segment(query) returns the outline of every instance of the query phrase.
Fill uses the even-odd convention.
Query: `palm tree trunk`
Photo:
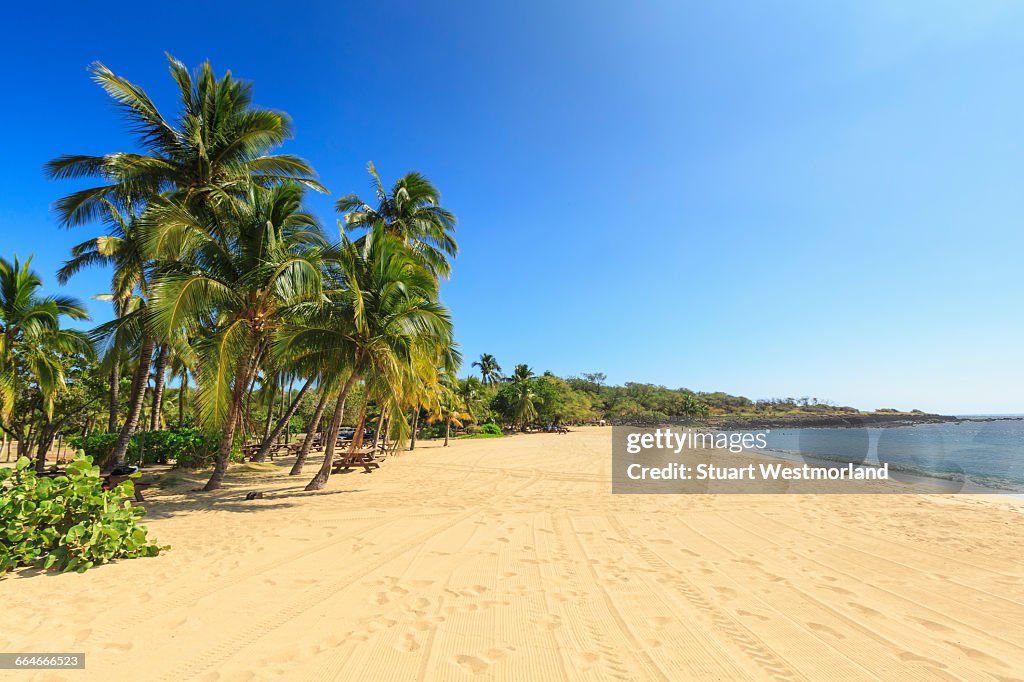
[[[346,399],[356,379],[356,373],[353,372],[344,386],[337,400],[330,428],[327,435],[328,439],[326,443],[324,460],[319,471],[304,489],[308,491],[319,490],[325,486],[330,477],[334,451],[344,412]]]
[[[384,406],[383,404],[379,406],[380,408],[380,413],[376,429],[374,434],[373,445],[375,449],[380,441],[383,425],[385,414]]]
[[[313,380],[310,378],[304,384],[295,398],[289,406],[286,412],[274,427],[272,432],[265,437],[258,452],[251,460],[255,462],[261,462],[265,461],[274,442],[278,439],[288,423],[294,415],[303,399]]]
[[[53,427],[49,424],[49,428],[41,428],[41,432],[37,448],[37,454],[36,469],[37,473],[43,473],[46,468],[46,458],[53,441],[55,434]]]
[[[266,422],[263,437],[263,442],[265,443],[269,437],[273,429],[273,425],[274,411],[278,395],[278,383],[276,380],[271,388],[271,392],[269,404],[267,410]]]
[[[150,419],[150,431],[157,431],[160,427],[163,395],[164,393],[166,364],[168,359],[169,349],[166,344],[161,344],[154,369],[155,376]]]
[[[185,399],[187,392],[187,371],[183,369],[182,373],[178,396],[178,428],[181,429],[183,425]]]
[[[238,425],[243,400],[248,383],[251,364],[253,357],[249,355],[244,355],[240,358],[236,371],[236,376],[230,400],[228,415],[222,430],[218,456],[214,470],[208,482],[204,487],[203,491],[212,491],[220,488],[227,469],[234,442],[235,431]]]
[[[417,405],[414,409],[414,413],[412,423],[412,428],[411,432],[410,441],[409,451],[415,450],[417,431],[419,416],[419,406]]]
[[[110,372],[109,381],[108,416],[108,433],[114,433],[117,429],[119,404],[119,392],[120,368],[119,363],[114,362]]]
[[[290,475],[299,475],[302,471],[305,462],[312,446],[313,440],[318,429],[327,405],[329,401],[329,392],[325,386],[322,390],[322,394],[312,419],[307,428],[306,435],[299,453],[295,462],[290,472]]]
[[[445,434],[444,447],[448,447],[449,445],[450,423],[450,422],[446,420],[446,429]]]
[[[110,461],[116,466],[124,463],[129,443],[139,423],[149,376],[149,369],[155,344],[154,339],[147,334],[142,340],[138,365],[133,376],[129,408],[128,414],[110,456]]]
[[[365,418],[369,400],[368,391],[362,405],[356,427],[350,447],[350,452],[354,452],[358,450],[362,447],[365,429]]]
[[[286,446],[290,443],[290,438],[291,432],[290,423],[291,415],[286,422],[284,432],[284,442]],[[292,399],[294,388],[295,377],[293,375],[290,380],[289,387],[287,393],[287,399]]]

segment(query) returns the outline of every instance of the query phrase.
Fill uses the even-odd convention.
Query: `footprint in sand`
[[[418,650],[422,647],[414,635],[410,633],[406,633],[403,638],[400,648],[408,652],[413,652]]]
[[[838,639],[845,639],[846,636],[825,625],[812,622],[807,624],[810,629],[814,631],[823,633]]]
[[[937,622],[922,618],[912,617],[908,617],[907,620],[914,622],[934,632],[951,632],[952,629]]]
[[[591,671],[596,663],[601,660],[601,655],[598,653],[587,651],[580,651],[573,654],[577,667],[580,672],[587,672]]]
[[[840,587],[832,585],[822,585],[818,587],[820,587],[837,593],[846,596],[851,596],[855,594],[850,591]]]
[[[979,650],[951,641],[947,640],[946,643],[960,650],[972,660],[981,661],[991,665],[997,665],[1001,667],[1006,667],[1002,661]]]
[[[489,664],[483,660],[475,656],[465,655],[458,655],[453,659],[457,664],[465,669],[469,672],[475,675],[482,673],[489,668]]]
[[[762,614],[752,612],[745,610],[741,609],[737,611],[738,615],[742,616],[753,617],[758,619],[764,621],[770,620],[770,618]]]
[[[848,602],[849,606],[854,608],[864,614],[875,617],[884,616],[881,612],[864,605],[854,602]]]
[[[112,649],[124,652],[129,651],[134,648],[133,644],[129,642],[123,642],[112,641],[105,643],[104,648],[108,649]]]
[[[908,651],[904,651],[897,655],[899,659],[904,662],[915,662],[924,663],[939,668],[946,668],[945,664],[939,662],[916,654]]]
[[[489,649],[477,655],[472,655],[464,654],[455,656],[454,661],[459,665],[473,674],[477,675],[487,670],[492,664],[505,658],[516,650],[514,647],[508,646],[506,647]]]

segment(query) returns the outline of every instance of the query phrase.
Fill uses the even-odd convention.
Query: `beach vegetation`
[[[138,523],[145,511],[131,504],[133,481],[125,481],[111,490],[105,490],[99,469],[86,457],[77,458],[67,465],[66,473],[55,477],[38,476],[29,459],[21,457],[14,468],[0,468],[0,575],[22,566],[82,572],[95,565],[122,558],[154,556],[164,549],[149,540],[146,528]]]

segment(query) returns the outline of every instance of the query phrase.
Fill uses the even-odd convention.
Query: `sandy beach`
[[[926,679],[1009,680],[1024,677],[1024,554],[1023,503],[977,496],[845,495],[611,495],[611,430],[593,427],[566,435],[540,434],[505,438],[421,443],[416,451],[388,459],[379,471],[335,476],[321,494],[301,491],[309,476],[287,477],[289,460],[234,469],[222,491],[186,494],[192,483],[149,492],[147,524],[156,540],[173,547],[159,558],[124,561],[76,575],[40,575],[24,570],[0,582],[3,611],[0,652],[86,652],[86,671],[7,673],[7,679],[289,680],[543,680]],[[266,499],[245,501],[249,490],[263,490]]]

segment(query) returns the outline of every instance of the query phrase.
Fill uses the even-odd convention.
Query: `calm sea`
[[[902,472],[909,476],[919,476],[963,482],[966,488],[980,487],[1001,491],[1019,493],[1024,492],[1024,419],[981,421],[994,418],[987,416],[966,416],[964,422],[881,428],[846,428],[772,429],[767,435],[768,451],[787,459],[799,459],[806,455],[818,460],[874,464],[889,463],[890,472]]]

